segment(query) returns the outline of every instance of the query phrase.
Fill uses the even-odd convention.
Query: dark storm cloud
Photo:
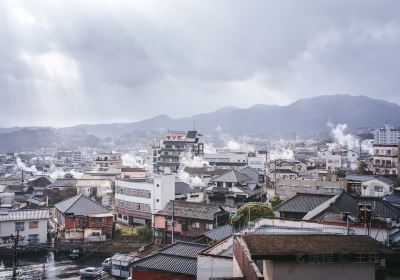
[[[300,98],[324,94],[344,93],[359,94],[400,102],[398,73],[400,69],[400,1],[178,1],[104,1],[8,1],[0,3],[0,97],[3,104],[7,104],[0,113],[0,125],[65,125],[82,122],[106,122],[135,120],[164,113],[177,116],[213,110],[226,105],[247,106],[257,103],[269,103],[286,104]]]

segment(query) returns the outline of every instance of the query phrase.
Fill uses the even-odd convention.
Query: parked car
[[[88,267],[80,270],[80,274],[81,278],[85,279],[90,278],[96,278],[102,275],[103,273],[100,269],[93,267]]]
[[[79,258],[80,256],[81,258],[81,253],[79,249],[76,249],[72,250],[72,251],[69,256],[70,259],[75,260]]]
[[[112,266],[111,262],[111,258],[107,258],[102,262],[102,266],[103,270],[107,270],[105,271],[111,270],[111,266]]]

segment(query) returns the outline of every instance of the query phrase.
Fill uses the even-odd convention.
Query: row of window
[[[127,201],[117,199],[116,202],[117,207],[119,207],[137,211],[148,212],[148,213],[151,212],[150,207],[150,205],[148,204],[139,203]]]
[[[138,197],[151,198],[151,192],[147,190],[136,189],[120,187],[116,187],[116,193],[125,195]]]
[[[15,231],[24,231],[25,229],[25,222],[15,222]],[[28,225],[29,229],[34,229],[38,228],[38,226],[39,222],[37,221],[30,221],[32,222],[28,222]]]
[[[308,185],[302,186],[294,185],[290,186],[284,185],[278,185],[278,188],[282,189],[286,189],[286,188],[290,187],[290,190],[296,191],[300,190],[300,188],[305,191],[311,191],[311,186],[306,186]],[[326,192],[331,193],[339,192],[341,189],[333,187],[323,187],[323,190]],[[322,188],[321,186],[315,186],[315,190],[321,190]]]

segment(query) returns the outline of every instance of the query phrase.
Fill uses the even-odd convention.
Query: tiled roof
[[[33,220],[48,219],[49,217],[49,210],[47,209],[20,209],[18,210],[14,210],[0,211],[0,222],[11,221],[18,221]]]
[[[171,273],[185,274],[194,276],[197,275],[197,255],[202,251],[208,247],[207,245],[194,243],[184,242],[179,241],[162,249],[157,253],[146,257],[140,260],[136,261],[132,264],[133,270],[138,268],[142,268]]]
[[[298,194],[276,206],[274,210],[280,212],[307,213],[332,197],[331,195],[315,194],[302,193],[298,193]]]
[[[210,240],[220,241],[233,234],[234,231],[232,226],[228,224],[225,225],[209,231],[204,234],[207,238],[212,239]]]
[[[89,214],[99,214],[108,213],[111,211],[94,201],[88,198],[81,194],[77,195],[72,197],[55,204],[55,208],[57,208],[60,212],[64,213],[68,213],[76,215],[81,215],[86,216]]]
[[[213,182],[221,182],[240,183],[250,181],[251,179],[248,175],[241,173],[235,170],[230,170],[212,179]]]
[[[157,254],[151,255],[133,263],[132,266],[134,272],[138,268],[144,268],[153,270],[166,272],[173,273],[184,274],[196,276],[197,274],[197,258],[192,258],[172,255],[168,255],[159,253]]]
[[[66,178],[62,179],[58,179],[55,181],[53,183],[51,187],[76,187],[76,185],[78,181],[78,179],[73,178],[69,179],[65,179]]]
[[[213,220],[215,214],[219,212],[224,211],[220,206],[208,204],[191,202],[181,201],[175,201],[174,204],[174,215],[178,217],[183,217],[196,219],[207,220]],[[172,216],[173,208],[173,203],[171,200],[163,210],[158,211],[156,214],[161,215]]]
[[[390,179],[383,176],[365,175],[347,175],[345,178],[346,180],[359,182],[363,183],[371,180],[374,179],[378,180],[389,185],[392,185],[393,183],[394,182]]]
[[[247,235],[242,237],[248,248],[252,258],[259,259],[276,256],[289,255],[294,255],[308,253],[310,254],[315,253],[328,252],[334,254],[355,254],[375,252],[385,254],[395,253],[379,242],[369,236],[357,235],[301,235],[262,235],[256,234],[254,235]]]
[[[178,241],[173,244],[167,246],[158,251],[164,254],[181,256],[190,257],[196,258],[199,253],[208,247],[208,245],[195,243]]]
[[[400,206],[400,189],[398,188],[396,188],[389,196],[384,199],[391,204],[396,206]]]
[[[197,188],[192,188],[194,187],[188,186],[190,185],[184,182],[175,182],[175,194],[181,194],[194,193],[201,192],[201,190]]]

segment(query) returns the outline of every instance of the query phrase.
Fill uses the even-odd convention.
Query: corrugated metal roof
[[[86,216],[89,214],[97,214],[108,213],[111,211],[94,201],[88,198],[81,194],[72,197],[68,199],[62,201],[56,204],[55,206],[60,212],[64,213],[68,213],[76,215],[81,215]]]
[[[47,209],[21,209],[17,210],[0,211],[0,222],[11,221],[18,221],[33,220],[48,219],[49,217],[49,210]]]
[[[192,257],[196,258],[199,253],[208,247],[207,245],[203,244],[193,243],[179,241],[175,243],[167,246],[159,251],[160,252],[164,254],[174,255],[179,256]]]
[[[65,179],[58,179],[54,182],[53,183],[51,187],[76,187],[76,185],[78,181],[78,179],[70,178],[72,179],[67,179],[63,178]]]
[[[232,226],[228,224],[225,225],[209,231],[204,234],[207,237],[212,240],[220,241],[233,234],[234,231]]]

